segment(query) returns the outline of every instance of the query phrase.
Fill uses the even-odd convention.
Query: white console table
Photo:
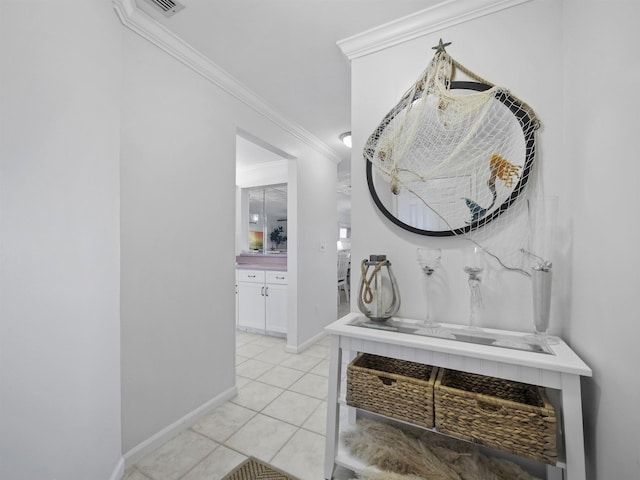
[[[366,320],[360,313],[351,313],[326,327],[325,331],[332,336],[328,400],[325,459],[325,479],[330,480],[337,464],[356,472],[365,466],[340,449],[340,407],[347,409],[348,422],[355,421],[355,409],[344,404],[344,364],[352,360],[358,352],[362,352],[511,380],[556,389],[559,393],[558,417],[561,422],[562,438],[558,438],[560,446],[564,442],[564,459],[559,458],[558,466],[547,466],[547,479],[585,480],[585,464],[580,376],[592,376],[591,369],[561,340],[556,344],[548,346],[550,353],[518,350],[489,344],[468,343],[463,341],[411,334],[352,325],[355,322]],[[525,337],[525,333],[483,329],[486,334],[512,338]],[[465,334],[465,326],[442,324],[445,328]],[[402,322],[419,324],[409,319],[397,319]]]

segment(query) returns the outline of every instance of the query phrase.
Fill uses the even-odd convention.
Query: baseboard
[[[123,455],[124,461],[124,467],[127,468],[135,463],[147,454],[153,451],[172,438],[197,422],[200,418],[229,400],[237,394],[237,387],[236,385],[225,391],[189,413],[146,440],[131,449]]]
[[[117,464],[112,474],[109,478],[109,480],[120,480],[123,478],[125,469],[124,457],[122,455],[119,459]]]
[[[287,344],[285,347],[285,352],[292,353],[296,354],[301,353],[315,343],[325,336],[325,332],[320,332],[320,333],[298,346],[294,346]]]

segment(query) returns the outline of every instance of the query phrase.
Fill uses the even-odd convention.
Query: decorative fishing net
[[[374,199],[383,212],[396,223],[419,233],[438,236],[461,235],[484,248],[507,268],[521,268],[523,250],[529,250],[529,234],[534,225],[535,187],[537,182],[533,181],[535,149],[535,132],[540,124],[531,108],[502,88],[489,83],[453,60],[441,44],[428,67],[369,137],[364,149],[364,158],[369,161],[368,180],[375,190]],[[456,70],[463,72],[474,81],[452,82]]]

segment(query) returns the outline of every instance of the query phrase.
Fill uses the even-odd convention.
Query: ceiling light
[[[340,135],[340,139],[346,146],[350,148],[352,147],[352,143],[351,132],[346,132]]]

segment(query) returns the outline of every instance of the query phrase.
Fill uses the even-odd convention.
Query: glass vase
[[[436,328],[441,325],[432,319],[432,307],[433,297],[431,293],[434,272],[439,267],[441,259],[441,249],[425,248],[421,247],[417,249],[417,260],[424,277],[423,279],[426,305],[424,320],[424,326],[428,328]]]
[[[468,276],[468,282],[470,293],[470,303],[469,328],[474,329],[479,329],[479,319],[484,306],[480,288],[482,281],[481,275],[485,268],[484,250],[480,246],[475,246],[465,252],[464,259],[464,271]]]

